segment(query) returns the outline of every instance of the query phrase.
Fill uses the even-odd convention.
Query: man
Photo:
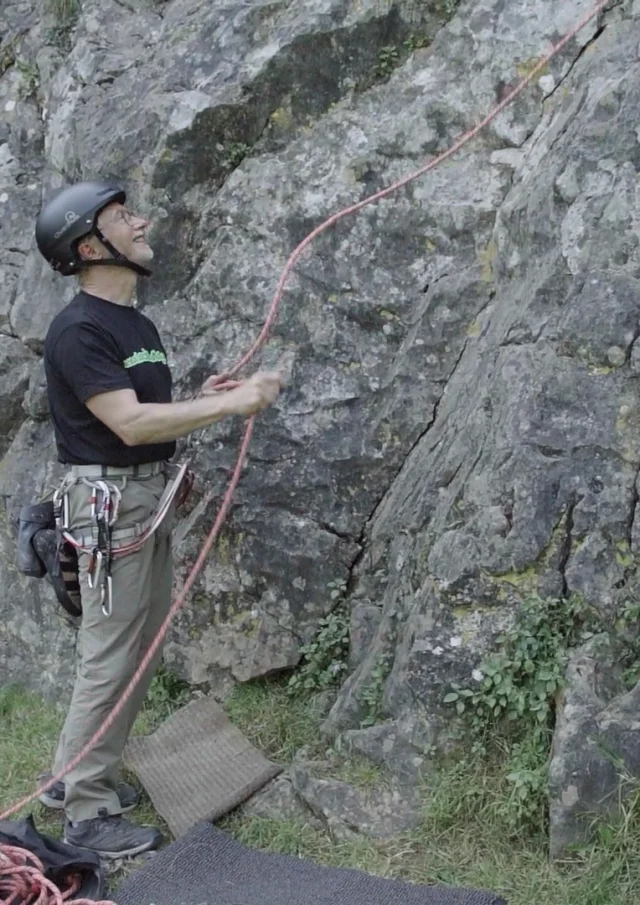
[[[168,462],[175,453],[177,439],[228,416],[254,414],[275,403],[281,388],[281,374],[261,371],[228,391],[216,392],[210,378],[197,399],[172,403],[172,380],[164,347],[153,322],[132,305],[139,276],[149,276],[153,252],[146,239],[148,221],[127,210],[125,193],[116,186],[101,182],[82,182],[59,191],[42,209],[35,226],[38,249],[57,273],[79,276],[79,292],[53,320],[45,339],[44,364],[59,461],[68,465],[65,506],[70,535],[100,537],[103,546],[117,536],[133,536],[154,517],[168,485]],[[79,633],[80,660],[74,690],[53,766],[56,773],[71,761],[102,725],[149,648],[170,607],[172,580],[171,526],[173,507],[138,550],[118,557],[80,550],[78,560],[83,613]],[[163,838],[157,829],[135,825],[121,815],[137,804],[137,791],[119,780],[119,765],[124,746],[158,663],[159,651],[118,718],[87,756],[41,799],[47,805],[65,809],[65,840],[94,851],[104,858],[118,858],[155,848]],[[106,499],[101,522],[96,514]]]

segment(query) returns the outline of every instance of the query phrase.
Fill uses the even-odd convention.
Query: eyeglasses
[[[124,222],[127,226],[131,227],[134,226],[134,221],[139,220],[144,220],[147,219],[126,209],[119,209],[114,214],[111,220],[112,223]]]

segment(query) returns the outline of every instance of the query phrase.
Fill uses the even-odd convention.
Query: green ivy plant
[[[553,708],[553,697],[561,687],[569,649],[579,641],[584,632],[596,629],[592,612],[589,619],[583,604],[576,600],[543,600],[534,597],[524,601],[513,626],[498,637],[497,648],[481,664],[482,679],[475,688],[464,688],[452,683],[452,691],[444,697],[445,703],[455,703],[458,714],[470,711],[472,715],[472,726],[476,734],[482,735],[489,726],[503,719],[514,722],[527,718],[542,727],[548,726]]]
[[[307,694],[332,688],[341,684],[347,672],[347,660],[349,649],[349,617],[343,600],[346,590],[346,582],[342,581],[329,582],[330,597],[337,605],[327,616],[320,620],[318,631],[311,642],[301,648],[301,665],[289,679],[288,690],[291,695]]]
[[[394,45],[390,45],[380,49],[378,56],[378,62],[377,73],[378,77],[383,78],[389,76],[393,70],[398,65],[399,59],[399,53],[398,48]]]
[[[468,716],[471,733],[471,755],[489,756],[497,742],[501,745],[507,761],[507,778],[513,788],[510,803],[514,825],[539,824],[541,812],[547,807],[547,770],[555,718],[556,697],[564,683],[565,671],[571,650],[592,634],[603,629],[603,620],[598,612],[578,598],[564,599],[543,599],[533,596],[522,603],[512,626],[498,637],[496,647],[479,666],[481,677],[472,688],[453,683],[443,702],[455,706],[458,714]]]

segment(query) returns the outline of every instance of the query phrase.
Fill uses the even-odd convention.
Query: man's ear
[[[88,237],[79,241],[77,248],[80,258],[87,260],[98,260],[102,258],[102,254],[95,248]]]

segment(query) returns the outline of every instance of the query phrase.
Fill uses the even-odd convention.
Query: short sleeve
[[[58,337],[53,351],[55,367],[82,403],[97,394],[122,389],[134,389],[113,338],[91,325],[85,323],[71,325]]]

